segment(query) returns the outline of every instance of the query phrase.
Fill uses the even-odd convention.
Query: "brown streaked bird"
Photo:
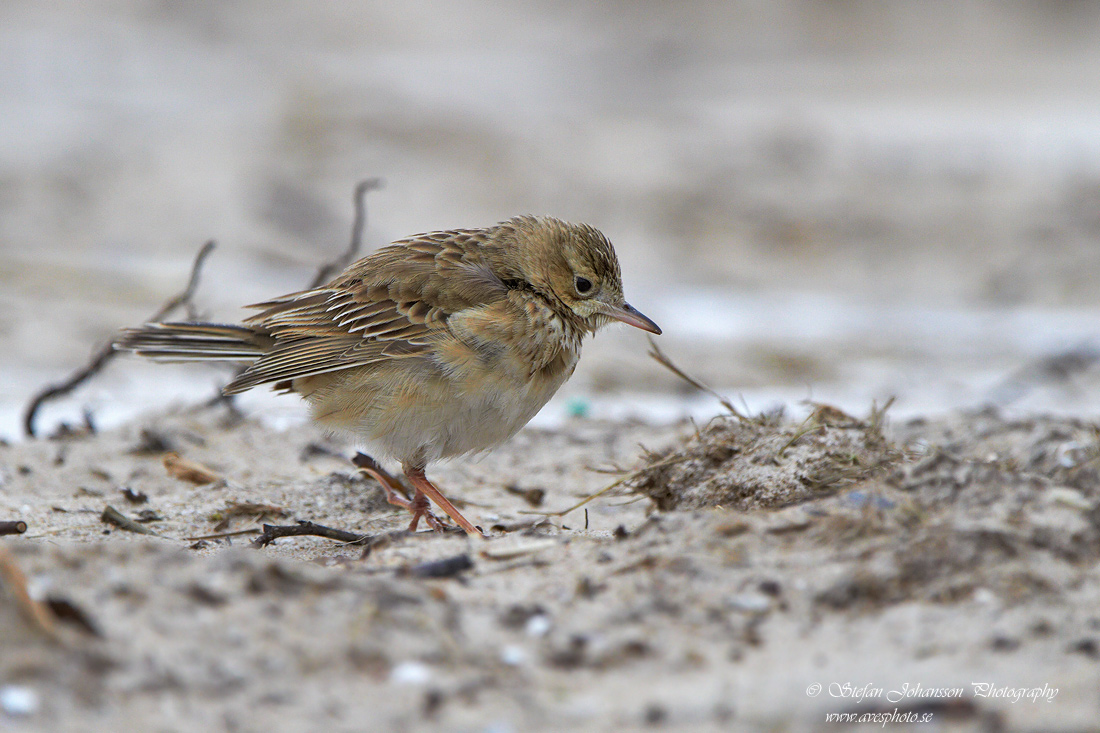
[[[660,335],[660,327],[624,301],[618,259],[609,240],[595,228],[547,217],[519,216],[492,227],[431,232],[399,240],[358,261],[326,285],[252,305],[260,312],[238,325],[202,323],[153,323],[125,331],[116,347],[163,361],[220,360],[248,363],[247,368],[222,391],[232,395],[262,384],[301,395],[310,405],[313,418],[324,427],[365,440],[399,462],[416,493],[408,500],[397,481],[372,459],[360,454],[355,463],[380,481],[389,502],[412,511],[411,531],[423,516],[437,530],[442,525],[430,511],[429,498],[469,534],[481,534],[425,476],[425,466],[437,459],[484,451],[512,437],[536,414],[575,370],[584,336],[615,320]]]

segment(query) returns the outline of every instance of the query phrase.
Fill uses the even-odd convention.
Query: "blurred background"
[[[195,303],[212,320],[238,320],[241,305],[305,286],[320,263],[346,247],[357,180],[380,175],[387,185],[369,196],[368,248],[432,229],[484,226],[521,212],[544,213],[597,225],[617,244],[629,300],[663,326],[662,346],[684,367],[754,409],[815,399],[863,413],[872,401],[896,396],[895,414],[916,414],[994,403],[1010,409],[1096,413],[1100,281],[1100,5],[1081,1],[912,3],[875,0],[662,2],[471,1],[442,3],[101,0],[56,4],[26,1],[0,3],[0,414],[0,438],[17,439],[21,407],[36,388],[65,376],[120,327],[139,323],[184,285],[193,256],[207,238],[219,242],[205,269]],[[685,394],[679,381],[647,358],[644,337],[619,328],[590,342],[576,377],[537,420],[546,425],[569,414],[657,419],[718,412],[713,399]],[[120,358],[93,382],[42,413],[42,431],[89,408],[102,426],[169,402],[208,397],[224,370],[151,365]],[[256,411],[273,417],[296,414],[295,398],[253,397]]]

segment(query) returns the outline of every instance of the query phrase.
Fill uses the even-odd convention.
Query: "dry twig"
[[[47,387],[32,397],[24,413],[23,427],[27,437],[36,438],[35,422],[37,414],[43,404],[68,394],[103,369],[106,365],[117,353],[113,340],[95,351],[87,364],[62,382]],[[190,313],[192,306],[192,297],[198,285],[200,273],[203,263],[216,244],[212,241],[207,241],[195,257],[187,285],[184,290],[166,302],[147,322],[161,321],[171,312],[181,307],[186,307]]]
[[[667,458],[647,465],[626,474],[610,484],[571,506],[563,510],[551,512],[547,511],[519,510],[519,514],[532,514],[561,517],[578,509],[595,499],[605,494],[640,475],[644,472],[656,467],[667,465],[686,460],[686,456],[680,455],[674,455]]]
[[[47,606],[33,599],[28,590],[26,577],[15,563],[14,559],[8,551],[0,546],[0,585],[6,586],[14,597],[17,606],[26,619],[49,637],[55,638],[57,633],[53,617]]]
[[[318,536],[349,544],[368,544],[373,539],[373,535],[365,535],[319,525],[309,521],[299,520],[298,524],[277,526],[265,524],[261,534],[252,544],[256,547],[264,547],[279,538],[297,536]]]
[[[7,535],[22,534],[26,532],[27,528],[26,522],[19,520],[15,520],[13,521],[0,521],[0,535]]]
[[[261,530],[257,528],[247,528],[245,529],[222,532],[183,538],[187,541],[191,542],[198,541],[223,539],[246,535],[260,534]]]
[[[124,530],[140,534],[161,537],[158,533],[138,523],[125,515],[112,506],[108,505],[101,514],[101,521],[114,525]]]
[[[662,351],[653,338],[649,337],[650,350],[649,355],[656,361],[695,388],[714,396],[727,411],[738,419],[744,419],[744,415],[740,412],[725,398],[720,395],[714,390],[688,374],[679,367]],[[647,471],[653,468],[685,460],[684,456],[671,456],[623,475],[618,479],[602,489],[588,496],[574,505],[563,510],[551,512],[540,511],[520,510],[520,513],[562,517],[580,508],[594,499],[607,493]]]
[[[723,397],[714,390],[697,379],[689,375],[675,364],[671,360],[660,348],[651,336],[648,339],[650,346],[649,356],[683,380],[696,389],[706,392],[716,398],[722,406],[734,416],[740,419],[744,416],[734,407],[730,401]]]
[[[344,270],[357,256],[361,248],[363,236],[367,222],[367,214],[365,197],[367,192],[381,188],[383,184],[382,179],[376,177],[362,180],[356,186],[353,197],[354,209],[354,217],[351,237],[348,249],[338,257],[320,267],[313,280],[307,289],[313,289],[319,287],[330,280],[334,275]]]
[[[362,180],[356,185],[353,196],[354,216],[349,244],[347,249],[337,257],[321,265],[306,290],[311,290],[319,287],[329,281],[333,276],[342,271],[356,258],[360,251],[367,222],[366,193],[382,187],[383,183],[381,178],[374,177]],[[208,408],[221,404],[225,404],[235,409],[234,395],[225,395],[219,389],[218,393],[202,406]],[[241,365],[235,371],[235,376],[239,376],[247,370],[248,365]]]

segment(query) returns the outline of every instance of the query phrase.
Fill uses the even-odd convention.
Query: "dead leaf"
[[[226,506],[223,515],[227,518],[242,516],[275,517],[279,518],[288,516],[290,514],[283,508],[275,505],[255,502],[247,502],[229,501]]]
[[[174,478],[199,485],[212,483],[220,479],[219,475],[211,469],[199,463],[183,458],[173,451],[163,455],[163,463],[169,475]]]

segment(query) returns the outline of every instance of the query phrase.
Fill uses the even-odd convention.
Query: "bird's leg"
[[[426,477],[423,466],[414,466],[406,463],[403,467],[405,475],[417,490],[418,498],[425,495],[433,501],[464,530],[470,535],[484,537],[483,533],[463,516],[458,510]]]
[[[409,500],[399,480],[387,471],[373,458],[360,452],[352,460],[353,464],[373,477],[382,487],[388,503],[406,509],[414,515],[409,528],[410,532],[415,531],[423,515],[431,528],[442,532],[443,526],[439,519],[431,512],[428,497],[420,490],[416,489],[413,499]]]
[[[383,468],[375,459],[359,451],[352,459],[353,464],[364,471],[377,480],[384,490],[388,503],[407,509],[412,511],[412,502],[408,499],[404,487],[400,484],[399,480]]]

